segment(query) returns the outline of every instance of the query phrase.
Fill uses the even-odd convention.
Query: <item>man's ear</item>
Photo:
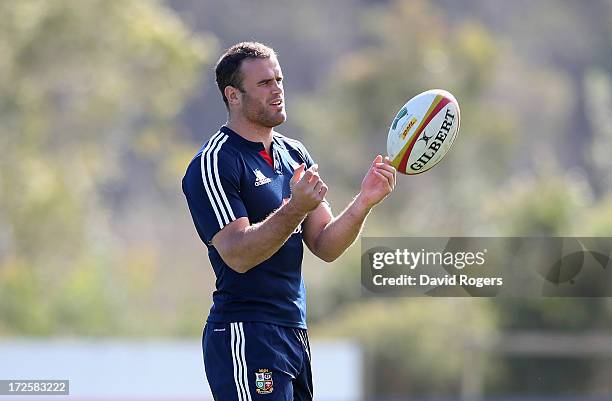
[[[227,99],[229,104],[236,105],[240,104],[241,98],[241,94],[239,89],[235,87],[231,86],[226,86],[224,90],[224,93]]]

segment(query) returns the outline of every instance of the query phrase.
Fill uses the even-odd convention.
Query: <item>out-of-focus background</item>
[[[416,177],[399,176],[396,191],[369,216],[365,236],[612,236],[612,0],[430,0],[243,1],[183,0],[19,0],[0,3],[0,379],[71,379],[74,397],[105,399],[211,399],[205,382],[198,339],[211,302],[214,279],[204,248],[196,235],[179,185],[186,166],[199,147],[225,120],[225,109],[214,81],[213,66],[223,49],[240,40],[259,40],[276,48],[284,72],[288,120],[278,131],[303,141],[319,164],[322,177],[330,186],[328,198],[338,213],[357,192],[363,175],[376,153],[385,153],[387,128],[399,107],[418,92],[441,87],[454,93],[462,107],[462,127],[451,153],[435,169]],[[612,301],[606,298],[488,299],[362,298],[358,243],[337,261],[326,265],[307,254],[303,267],[309,294],[309,325],[315,353],[315,394],[320,401],[443,400],[511,399],[556,400],[612,399]]]

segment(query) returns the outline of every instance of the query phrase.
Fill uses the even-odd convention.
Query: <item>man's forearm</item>
[[[321,258],[326,261],[331,262],[337,258],[353,243],[360,233],[367,216],[372,208],[363,204],[359,195],[347,206],[347,208],[335,218],[320,232],[315,241],[314,252]]]
[[[232,239],[230,248],[226,250],[225,254],[230,255],[226,263],[235,270],[242,273],[247,271],[269,258],[278,251],[304,219],[306,215],[294,208],[290,201],[271,214],[263,221],[249,226],[243,231],[236,233]]]

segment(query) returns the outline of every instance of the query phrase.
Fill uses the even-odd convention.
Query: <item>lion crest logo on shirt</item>
[[[268,369],[260,369],[255,373],[256,377],[255,383],[256,387],[257,394],[268,394],[273,392],[273,387],[272,372]]]

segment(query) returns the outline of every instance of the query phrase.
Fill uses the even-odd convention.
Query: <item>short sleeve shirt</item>
[[[281,206],[290,196],[289,184],[295,169],[303,162],[309,167],[314,163],[303,144],[274,132],[270,155],[261,142],[250,142],[224,125],[219,131],[208,140],[191,161],[182,182],[183,189],[198,235],[208,248],[208,253],[216,278],[216,288],[213,294],[213,304],[207,321],[214,322],[260,321],[291,327],[306,328],[306,314],[305,287],[301,272],[303,249],[302,229],[300,225],[273,256],[245,273],[237,273],[225,263],[211,242],[215,234],[228,224],[242,217],[248,217],[251,224],[259,223]]]

